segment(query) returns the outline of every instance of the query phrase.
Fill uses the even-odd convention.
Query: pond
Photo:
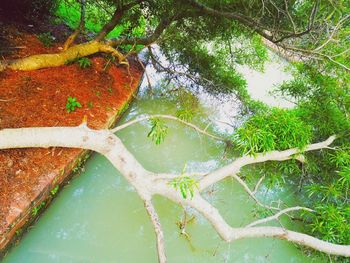
[[[7,263],[20,262],[65,262],[157,262],[155,235],[148,216],[141,201],[133,189],[105,158],[95,153],[86,164],[85,170],[65,187],[38,221],[25,235],[19,244],[11,250],[3,262]],[[168,262],[319,262],[323,262],[321,258],[309,257],[298,247],[285,241],[274,239],[247,239],[228,244],[222,241],[207,221],[193,210],[186,209],[187,217],[186,235],[180,233],[179,224],[184,216],[183,208],[163,198],[155,197],[155,204],[164,230]],[[210,171],[227,163],[230,159],[224,158],[225,145],[202,136],[178,123],[168,122],[169,132],[164,142],[157,146],[146,136],[151,126],[147,122],[134,125],[117,133],[127,147],[147,169],[157,172],[169,172],[180,173],[186,164],[186,171]],[[204,196],[216,206],[231,225],[243,226],[257,219],[254,203],[234,180],[227,179],[209,190]],[[124,122],[143,114],[175,114],[177,107],[175,101],[160,97],[152,97],[141,91],[139,97],[131,106],[120,122]],[[224,132],[229,132],[225,127],[225,117],[233,115],[235,106],[230,101],[223,103],[202,94],[200,98],[205,113],[194,119],[195,123],[202,127],[210,120],[220,120],[210,128]],[[260,73],[241,68],[248,79],[249,89],[252,94],[260,93],[259,97],[272,98],[264,93],[271,88],[273,84],[289,77],[287,73],[282,73],[281,66],[271,63],[266,68],[270,75],[268,80],[259,79]],[[258,197],[267,202],[280,199],[290,205],[296,203],[298,198],[290,188],[277,188],[267,192],[263,185]],[[281,221],[271,224],[303,229],[283,217]],[[263,91],[258,87],[264,81]],[[148,86],[144,80],[143,87]]]

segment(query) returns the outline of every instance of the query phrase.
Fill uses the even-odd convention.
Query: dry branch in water
[[[155,229],[158,250],[159,262],[166,262],[164,239],[159,219],[151,201],[153,195],[159,194],[179,204],[192,207],[199,211],[213,226],[221,237],[228,242],[244,238],[269,237],[284,239],[297,244],[309,247],[322,252],[330,254],[350,257],[350,246],[333,244],[302,233],[291,231],[281,227],[261,226],[253,226],[262,222],[267,222],[277,218],[282,214],[292,210],[307,209],[297,207],[283,210],[274,215],[253,223],[246,227],[231,227],[223,218],[217,209],[201,197],[201,191],[227,177],[235,174],[245,165],[268,161],[281,161],[289,159],[300,152],[297,148],[283,151],[274,151],[263,154],[258,154],[254,157],[250,156],[244,156],[221,168],[205,175],[201,174],[202,179],[199,180],[199,189],[195,190],[194,199],[184,199],[180,193],[169,184],[169,179],[175,175],[157,174],[145,169],[126,148],[120,139],[109,130],[91,130],[85,124],[77,127],[56,127],[34,128],[5,129],[0,131],[0,149],[39,147],[64,147],[89,149],[103,154],[121,173],[134,188],[144,203]],[[308,145],[304,151],[311,151],[326,148],[334,141],[336,136],[332,136],[325,141]],[[251,196],[255,196],[253,192],[249,190]]]

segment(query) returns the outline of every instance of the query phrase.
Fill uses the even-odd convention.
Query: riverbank
[[[0,73],[0,129],[26,127],[63,126],[77,126],[87,119],[87,124],[90,128],[101,129],[112,127],[117,121],[132,99],[139,86],[143,71],[138,62],[130,61],[130,71],[124,66],[116,66],[109,57],[95,56],[90,58],[91,66],[85,68],[79,65],[79,61],[61,67],[25,72],[8,71]],[[0,151],[0,258],[11,244],[21,236],[24,231],[38,216],[46,208],[62,186],[67,183],[74,173],[78,171],[84,161],[88,156],[88,151],[77,149],[46,148],[48,149],[24,149],[4,150]],[[41,53],[53,53],[61,49],[62,43],[54,43],[49,47],[45,47],[37,35],[22,31],[12,27],[3,27],[0,32],[2,45],[2,54],[6,60]],[[68,114],[66,107],[69,97],[75,98],[81,104],[81,108],[77,108]]]

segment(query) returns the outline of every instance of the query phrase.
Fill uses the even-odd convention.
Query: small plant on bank
[[[52,196],[55,196],[57,193],[59,189],[59,185],[56,185],[50,192]]]
[[[42,208],[44,207],[46,203],[45,202],[44,200],[43,202],[42,202],[37,206],[32,209],[32,215],[35,216],[36,216],[41,209]]]
[[[50,32],[45,32],[47,33],[42,33],[38,35],[37,36],[38,39],[42,42],[45,47],[51,47],[53,43],[54,38],[51,34]]]
[[[71,111],[75,111],[76,108],[80,108],[82,107],[80,103],[79,103],[75,97],[68,97],[66,105],[66,109],[68,113],[73,112]]]
[[[90,59],[85,57],[78,59],[78,63],[81,69],[82,68],[84,69],[90,67],[92,64]]]

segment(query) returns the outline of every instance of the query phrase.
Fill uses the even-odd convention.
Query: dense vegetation
[[[92,39],[104,31],[107,41],[119,41],[118,49],[123,52],[137,52],[144,48],[148,50],[149,61],[160,71],[164,72],[177,86],[185,86],[192,90],[205,89],[221,97],[233,92],[243,103],[242,114],[250,116],[231,138],[234,148],[245,154],[253,154],[275,150],[283,150],[296,147],[305,158],[302,164],[292,160],[282,163],[270,163],[259,168],[274,181],[285,178],[299,186],[300,194],[306,197],[303,205],[315,209],[316,213],[307,213],[301,219],[307,223],[308,232],[325,240],[341,244],[350,244],[350,203],[349,199],[350,173],[350,37],[350,3],[346,0],[295,1],[225,0],[187,1],[175,0],[153,1],[134,1],[86,0],[86,10],[85,33]],[[237,70],[237,66],[243,64],[255,69],[263,71],[265,62],[269,59],[265,41],[270,41],[286,55],[294,59],[291,68],[295,79],[284,83],[276,88],[276,93],[282,95],[295,102],[295,108],[288,110],[275,109],[252,100],[247,92],[245,79]],[[32,0],[18,5],[27,9],[16,11],[39,10],[46,13],[50,10],[58,17],[52,20],[62,19],[72,28],[78,27],[80,19],[80,4],[72,0],[61,0],[48,5],[46,1]],[[334,134],[338,137],[331,148],[317,152],[303,154],[303,149],[308,143],[321,141]],[[167,60],[165,65],[153,50],[155,41]],[[153,138],[156,131],[164,128],[154,121],[153,129],[149,135],[159,144],[162,139]],[[112,18],[116,18],[111,29],[104,26]]]

